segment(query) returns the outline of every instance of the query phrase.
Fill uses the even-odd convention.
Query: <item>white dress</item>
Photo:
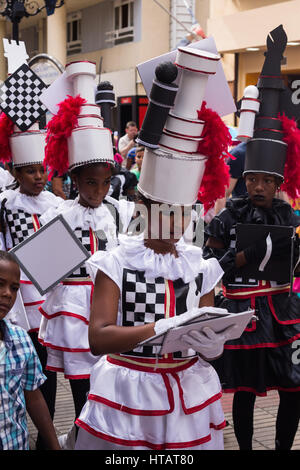
[[[5,202],[4,220],[5,230],[5,242],[2,234],[1,240],[1,250],[8,250],[16,246],[37,231],[41,225],[41,215],[45,213],[49,208],[54,209],[58,207],[64,200],[48,191],[43,191],[37,196],[29,196],[20,192],[19,188],[13,190],[11,189],[5,191],[0,194],[0,203]],[[20,291],[26,312],[29,325],[28,332],[38,331],[40,326],[41,316],[39,308],[44,301],[44,296],[41,295],[25,274],[21,271],[21,284]],[[39,256],[36,252],[32,256]],[[16,318],[14,323],[19,324]],[[24,326],[23,321],[20,326]]]
[[[223,431],[225,421],[220,399],[222,394],[219,379],[213,367],[207,362],[203,360],[191,349],[162,357],[158,355],[155,346],[143,346],[123,354],[109,354],[101,357],[93,367],[90,379],[91,386],[87,401],[76,423],[80,427],[75,450],[95,449],[99,450],[116,449],[144,449],[148,450],[177,449],[223,449]],[[188,245],[181,240],[177,245],[178,259],[169,254],[160,255],[145,247],[142,236],[131,237],[123,235],[120,238],[120,246],[108,253],[97,253],[91,257],[87,264],[92,279],[95,280],[98,269],[102,271],[114,281],[120,290],[118,325],[131,326],[152,322],[165,317],[178,315],[199,304],[200,297],[212,290],[224,273],[218,262],[212,258],[209,262],[202,259],[202,249]]]
[[[91,354],[88,342],[88,328],[93,284],[87,272],[84,264],[67,279],[61,282],[46,294],[46,300],[40,308],[43,317],[39,332],[39,340],[47,349],[47,370],[63,372],[67,379],[84,379],[89,378],[91,368],[99,358]],[[78,197],[74,200],[67,200],[56,210],[49,210],[42,218],[43,224],[51,220],[58,214],[62,214],[78,238],[92,255],[98,250],[108,250],[118,245],[115,215],[117,212],[125,231],[132,217],[134,205],[124,200],[118,201],[111,198],[106,198],[104,203],[94,209],[85,207],[79,204]],[[115,214],[111,213],[111,209],[116,210]]]

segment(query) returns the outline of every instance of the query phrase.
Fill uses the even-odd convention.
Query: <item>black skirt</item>
[[[219,375],[224,392],[249,391],[259,395],[266,395],[267,391],[274,389],[293,392],[300,391],[300,298],[295,294],[282,293],[280,294],[259,296],[241,299],[229,299],[223,296],[219,297],[218,307],[226,308],[231,312],[240,312],[255,307],[257,320],[250,323],[240,338],[225,343],[223,355],[212,363]]]

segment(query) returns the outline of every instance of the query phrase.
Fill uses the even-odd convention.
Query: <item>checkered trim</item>
[[[27,64],[24,64],[6,79],[0,88],[0,107],[4,112],[22,131],[26,131],[30,127],[37,121],[39,117],[45,113],[47,109],[41,102],[39,98],[41,94],[47,87],[43,81],[29,68]]]
[[[9,228],[13,244],[13,246],[16,246],[36,231],[35,228],[33,218],[31,214],[27,213],[22,210],[11,210],[6,208],[6,218]]]

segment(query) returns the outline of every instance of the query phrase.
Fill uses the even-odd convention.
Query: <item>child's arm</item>
[[[199,303],[199,308],[206,307],[214,307],[214,297],[215,293],[213,288],[211,291],[201,297]]]
[[[120,292],[118,286],[107,276],[103,272],[98,271],[95,282],[89,326],[89,341],[92,354],[97,355],[111,353],[118,353],[132,350],[138,343],[154,335],[154,323],[150,323],[145,325],[129,327],[119,326],[116,325]]]
[[[33,390],[35,391],[24,390],[24,394],[26,403],[26,407],[29,415],[42,437],[46,443],[48,450],[61,450],[49,412],[47,405],[41,392],[39,389]]]

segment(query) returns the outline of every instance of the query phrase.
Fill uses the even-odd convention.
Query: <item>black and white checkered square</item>
[[[75,228],[74,233],[75,235],[78,239],[83,245],[90,254],[92,254],[91,252],[90,233],[89,229],[83,229],[79,227],[80,228]],[[86,269],[85,264],[83,264],[75,271],[69,276],[67,277],[74,278],[78,278],[87,277],[88,275]]]
[[[123,276],[122,299],[123,326],[138,326],[147,323],[155,322],[165,317],[165,281],[163,277],[153,279],[145,278],[145,273],[142,271],[138,271],[123,269]],[[126,353],[125,355],[145,357],[153,357],[160,352],[160,346],[149,346],[138,347],[133,350]]]
[[[11,75],[7,78],[0,88],[0,106],[4,113],[23,131],[25,131],[37,121],[39,117],[47,111],[47,108],[41,103],[39,98],[41,94],[47,87],[43,81],[25,64],[24,64]]]
[[[149,280],[150,279],[145,280],[144,272],[124,269],[123,276],[123,300],[123,326],[135,326],[144,324],[154,322],[164,317],[165,309],[164,305],[165,297],[165,282],[163,277]]]
[[[25,212],[21,210],[13,210],[6,209],[6,216],[12,239],[13,245],[16,246],[23,241],[28,237],[34,233],[34,226],[33,222],[32,215]]]

